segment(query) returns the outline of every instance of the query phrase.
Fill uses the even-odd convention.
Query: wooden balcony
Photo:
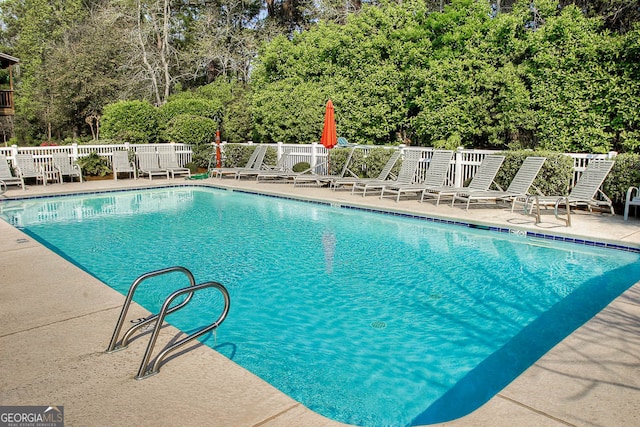
[[[12,70],[13,66],[19,63],[19,59],[9,55],[0,52],[0,67],[3,69],[8,68],[9,72],[9,80],[8,89],[0,89],[0,116],[11,116],[15,115],[14,103],[13,78],[13,74]]]
[[[7,116],[14,115],[15,113],[13,98],[13,90],[0,90],[0,116]]]

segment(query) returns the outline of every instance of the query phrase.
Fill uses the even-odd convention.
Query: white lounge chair
[[[252,171],[261,169],[268,146],[266,145],[257,145],[249,158],[249,159],[244,167],[218,168],[209,169],[210,176],[222,178],[226,175],[231,175],[236,179],[238,171]]]
[[[154,176],[164,176],[169,180],[169,172],[166,168],[161,168],[159,164],[159,157],[155,150],[151,151],[151,150],[138,149],[136,153],[136,157],[138,162],[138,167],[139,175],[147,175],[151,181]]]
[[[424,202],[424,198],[436,198],[436,206],[438,206],[442,196],[454,196],[457,192],[465,190],[468,191],[485,191],[489,189],[495,177],[505,158],[504,156],[492,155],[487,155],[484,159],[467,187],[439,186],[427,187],[423,190],[420,202]]]
[[[7,186],[12,185],[20,185],[24,191],[25,188],[24,181],[20,176],[14,176],[11,171],[7,158],[4,154],[0,154],[0,180],[3,194],[7,190]]]
[[[396,195],[396,202],[398,202],[402,194],[412,193],[417,194],[421,193],[425,188],[444,185],[447,174],[450,168],[453,155],[453,151],[447,150],[436,150],[429,161],[429,165],[424,180],[420,183],[413,183],[405,184],[391,183],[383,187],[381,192],[380,199],[384,198],[386,193],[387,196],[392,195]]]
[[[336,148],[339,149],[347,149],[348,151],[341,170],[338,174],[323,174],[309,173],[302,173],[294,175],[294,186],[309,184],[314,184],[318,186],[331,183],[336,179],[344,178],[349,170],[349,166],[355,150],[358,146],[353,146],[349,148]],[[352,177],[356,175],[352,173]]]
[[[59,178],[59,182],[63,184],[65,176],[70,177],[72,181],[74,177],[78,177],[79,182],[83,182],[81,169],[79,165],[75,163],[71,157],[68,153],[60,152],[62,153],[54,153],[52,156],[52,160],[53,168],[58,172]]]
[[[46,187],[47,181],[47,176],[43,166],[36,164],[33,154],[18,154],[15,156],[16,164],[15,169],[18,175],[22,179],[31,178],[35,178],[36,182],[41,181]]]
[[[422,157],[422,151],[416,150],[404,150],[404,156],[398,176],[395,180],[376,180],[356,183],[352,187],[352,195],[357,191],[362,191],[363,198],[365,196],[368,190],[380,190],[381,192],[384,187],[389,185],[410,184],[414,183],[415,175]]]
[[[249,176],[255,176],[257,182],[261,179],[277,179],[283,174],[294,173],[289,169],[287,169],[287,165],[292,149],[288,147],[283,149],[284,150],[274,166],[265,165],[261,170],[247,170],[238,172],[238,177]]]
[[[546,160],[544,157],[535,157],[531,156],[526,158],[506,190],[496,190],[476,191],[468,189],[461,190],[456,193],[453,198],[452,205],[458,200],[466,201],[466,209],[468,210],[471,201],[493,201],[497,202],[498,200],[511,201],[512,205],[511,211],[513,212],[516,201],[521,200],[525,202],[534,181],[543,165]]]
[[[160,168],[168,170],[172,178],[175,178],[175,175],[187,175],[187,177],[191,177],[191,172],[189,168],[184,167],[180,166],[178,162],[177,155],[173,146],[166,147],[158,147],[159,164]]]
[[[601,187],[614,164],[614,160],[591,160],[573,188],[567,196],[534,196],[530,210],[525,203],[525,212],[530,213],[532,208],[536,207],[536,224],[541,222],[540,217],[540,206],[546,207],[553,206],[555,218],[565,221],[566,226],[571,226],[571,207],[587,206],[590,212],[594,207],[600,209],[604,207],[608,209],[611,215],[615,214],[612,202],[606,194],[601,189]],[[567,218],[561,218],[559,212],[560,206],[565,206]],[[600,198],[596,198],[599,194]]]
[[[351,177],[343,177],[334,179],[331,183],[331,187],[335,190],[339,187],[349,185],[353,186],[357,183],[362,184],[369,182],[376,182],[383,181],[387,180],[391,172],[391,171],[402,154],[400,150],[395,150],[382,169],[379,174],[376,178],[364,178],[349,176]]]
[[[118,173],[126,173],[132,175],[134,179],[137,179],[137,170],[134,162],[129,160],[129,151],[113,151],[112,154],[112,164],[113,176],[114,180],[118,180]]]

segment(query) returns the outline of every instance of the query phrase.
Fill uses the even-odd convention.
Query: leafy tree
[[[116,41],[116,35],[112,26],[106,25],[100,13],[91,15],[68,31],[60,42],[53,44],[51,55],[51,71],[57,77],[51,81],[50,90],[57,95],[52,101],[56,109],[61,112],[61,117],[57,124],[71,129],[75,138],[87,132],[87,123],[91,126],[94,139],[98,138],[97,129],[103,105],[116,101],[124,84],[124,76],[117,71],[122,61],[121,50]]]
[[[15,99],[16,109],[16,132],[22,140],[38,143],[37,139],[46,138],[51,139],[57,123],[65,120],[65,112],[60,110],[60,105],[57,101],[60,94],[56,93],[54,85],[57,77],[54,61],[51,54],[55,43],[61,41],[69,29],[76,23],[81,21],[85,15],[81,0],[71,0],[63,2],[52,0],[7,0],[1,4],[2,19],[6,29],[6,35],[13,46],[14,54],[21,59],[21,78]]]
[[[616,71],[614,62],[618,49],[616,40],[609,35],[600,31],[602,23],[598,20],[587,18],[575,7],[565,7],[559,14],[555,10],[548,15],[540,15],[545,23],[537,31],[529,33],[529,43],[530,57],[527,76],[533,105],[538,121],[536,133],[540,147],[561,151],[571,151],[605,153],[614,148],[616,135],[610,125],[611,118],[609,112],[616,107],[610,104],[609,95],[613,93],[619,85],[615,78]]]
[[[252,110],[254,114],[254,133],[256,142],[310,143],[318,142],[321,136],[324,108],[327,97],[321,86],[315,83],[301,81],[300,79],[291,78],[270,84],[268,90],[254,92],[252,100]]]
[[[574,5],[580,8],[588,17],[597,17],[603,20],[605,27],[617,32],[624,33],[633,29],[634,25],[640,21],[640,11],[637,0],[570,0],[566,1],[561,1],[560,5],[564,7],[570,5]]]
[[[398,71],[396,63],[402,55],[398,48],[399,41],[389,41],[389,34],[402,28],[414,9],[393,9],[396,13],[372,7],[364,7],[359,15],[354,15],[345,26],[322,23],[310,30],[295,36],[290,40],[282,36],[274,40],[260,53],[253,76],[253,111],[256,135],[262,140],[301,141],[318,141],[321,133],[325,102],[331,97],[335,105],[338,133],[353,142],[366,143],[397,142],[401,136],[406,112],[406,102],[403,91],[403,76]]]
[[[199,19],[194,21],[191,32],[193,41],[191,46],[180,53],[183,63],[189,64],[193,77],[202,84],[208,84],[221,76],[237,79],[244,82],[249,82],[250,64],[255,55],[259,42],[259,37],[263,32],[259,20],[261,3],[257,0],[225,0],[217,2],[207,3],[199,12]]]
[[[175,110],[174,104],[179,101],[181,105],[186,102],[190,105],[209,105],[207,109],[199,109],[192,108],[187,111],[182,106],[180,111],[195,114],[214,119],[222,133],[222,139],[231,142],[244,142],[252,139],[252,130],[250,102],[250,89],[247,85],[237,80],[229,81],[222,76],[207,85],[198,87],[194,90],[180,92],[171,96],[169,101],[161,110],[171,109]]]
[[[338,133],[355,143],[432,145],[440,147],[543,148],[571,151],[632,151],[640,149],[640,77],[639,29],[633,29],[638,6],[630,0],[565,1],[551,0],[444,0],[296,1],[221,0],[216,2],[189,2],[174,0],[111,0],[107,1],[7,0],[0,3],[1,41],[11,53],[21,58],[22,75],[18,85],[16,127],[21,141],[39,142],[42,138],[92,135],[97,138],[102,106],[120,99],[144,99],[157,106],[178,102],[160,111],[168,115],[159,125],[182,113],[214,118],[226,141],[263,141],[316,142],[321,133],[325,103],[330,97],[335,104]],[[115,133],[129,140],[156,140],[145,131],[134,129]]]

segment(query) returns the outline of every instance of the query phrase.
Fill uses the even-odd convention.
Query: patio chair
[[[191,177],[191,172],[189,168],[183,167],[179,165],[177,155],[173,146],[167,147],[158,147],[159,164],[160,168],[168,170],[171,176],[171,178],[175,178],[175,175],[187,175],[187,177]]]
[[[79,165],[75,163],[69,154],[62,152],[52,154],[52,163],[54,170],[58,172],[59,178],[59,182],[63,184],[65,176],[70,177],[72,182],[74,177],[77,177],[81,183],[83,182],[81,169]]]
[[[525,213],[530,213],[535,205],[536,211],[536,224],[540,223],[540,206],[546,207],[553,206],[555,218],[564,221],[566,226],[571,226],[571,207],[583,206],[587,206],[590,212],[594,207],[600,209],[607,208],[612,216],[615,214],[612,202],[608,196],[601,189],[602,185],[614,164],[614,160],[591,160],[573,188],[567,196],[536,196],[530,197],[525,204]],[[560,218],[559,211],[560,206],[565,206],[567,218]],[[528,201],[533,199],[531,207],[528,209]]]
[[[294,186],[309,184],[314,184],[318,186],[329,184],[335,179],[344,178],[348,171],[353,176],[357,176],[348,170],[354,152],[357,147],[355,145],[345,149],[349,150],[341,170],[338,174],[322,174],[310,173],[303,173],[295,174],[293,178]]]
[[[417,194],[422,192],[426,187],[443,186],[448,173],[453,155],[453,151],[447,150],[435,150],[429,162],[429,166],[423,182],[419,183],[400,184],[394,183],[383,186],[380,197],[381,199],[385,197],[385,193],[396,196],[396,202],[399,202],[401,194],[412,193]]]
[[[395,180],[377,180],[355,183],[352,187],[352,195],[357,191],[362,191],[363,198],[366,195],[367,191],[373,189],[382,191],[385,186],[405,184],[412,184],[414,181],[417,169],[422,158],[422,151],[418,150],[404,150],[404,156],[398,176]]]
[[[531,156],[526,158],[506,190],[497,190],[475,191],[467,189],[458,191],[453,197],[452,206],[458,200],[466,201],[466,209],[468,210],[471,201],[495,201],[496,203],[500,200],[512,202],[511,212],[513,212],[516,201],[521,200],[525,202],[534,181],[546,160],[544,157],[535,157]]]
[[[36,182],[41,181],[46,187],[47,181],[47,176],[43,166],[36,164],[33,154],[17,154],[15,157],[16,164],[15,169],[18,176],[22,179],[31,178],[35,178]]]
[[[226,175],[233,175],[236,179],[238,171],[249,171],[260,170],[265,157],[268,146],[266,145],[257,145],[256,147],[250,156],[249,159],[244,167],[218,168],[214,168],[209,170],[210,176],[222,178]]]
[[[129,151],[113,151],[112,154],[112,164],[113,176],[114,180],[118,180],[118,173],[128,173],[130,177],[132,174],[134,179],[137,179],[137,170],[134,162],[129,160]]]
[[[2,193],[3,193],[7,190],[7,186],[12,185],[20,185],[24,191],[25,188],[24,181],[20,176],[14,176],[12,172],[7,159],[4,154],[0,154],[0,186],[3,188]]]
[[[331,182],[331,186],[334,191],[341,186],[352,185],[352,186],[358,183],[362,184],[368,182],[384,181],[387,180],[391,172],[397,161],[401,156],[401,150],[395,150],[376,178],[346,177],[336,178]]]
[[[428,186],[424,188],[419,202],[423,202],[425,197],[436,199],[436,206],[438,206],[442,196],[453,196],[460,191],[485,191],[489,189],[495,177],[505,158],[504,156],[492,155],[487,155],[483,160],[468,186],[467,187],[443,186]]]
[[[155,150],[151,151],[143,150],[145,151],[138,150],[136,153],[136,159],[137,157],[139,175],[147,175],[151,181],[154,176],[164,176],[169,180],[169,172],[166,168],[161,168],[159,164],[159,157]]]
[[[629,209],[632,205],[637,215],[637,209],[636,207],[640,205],[640,195],[638,187],[633,186],[628,188],[626,195],[624,214],[624,221],[628,220]]]

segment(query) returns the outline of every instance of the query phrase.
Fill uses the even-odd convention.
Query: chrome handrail
[[[133,333],[140,328],[154,321],[158,316],[157,314],[148,317],[131,327],[124,335],[120,344],[118,345],[117,341],[135,292],[138,286],[145,280],[154,277],[174,272],[183,272],[188,278],[190,283],[189,287],[184,289],[190,289],[196,285],[194,275],[187,269],[180,266],[175,266],[146,273],[138,277],[132,284],[128,292],[110,342],[106,352],[110,353],[124,349],[127,347],[129,339]],[[190,293],[184,301],[169,310],[167,314],[175,311],[186,305],[192,297],[193,293]]]
[[[216,328],[224,321],[227,316],[230,306],[230,297],[226,288],[221,283],[210,281],[191,287],[184,288],[174,292],[168,296],[157,316],[158,318],[145,353],[141,364],[135,379],[140,380],[159,373],[159,366],[162,361],[170,352]],[[217,320],[196,332],[191,334],[172,345],[166,348],[161,352],[156,357],[150,369],[146,369],[161,327],[166,315],[182,307],[187,301],[173,308],[168,308],[174,299],[185,293],[189,293],[189,300],[195,291],[212,287],[217,289],[222,293],[224,300],[224,308]]]

